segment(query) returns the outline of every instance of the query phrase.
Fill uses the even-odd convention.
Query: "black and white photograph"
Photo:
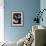
[[[23,26],[23,12],[12,12],[12,25],[15,26]]]

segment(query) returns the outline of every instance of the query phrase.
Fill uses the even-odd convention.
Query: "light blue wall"
[[[5,4],[4,11],[4,26],[5,30],[4,28],[5,32],[4,31],[5,35],[4,33],[5,37],[5,40],[10,41],[17,41],[21,38],[25,36],[30,30],[31,32],[33,18],[36,17],[36,14],[35,14],[38,10],[39,12],[40,6],[40,1],[38,0],[5,0],[4,3],[5,1],[4,6]],[[24,13],[24,26],[22,27],[13,27],[11,24],[12,11],[23,11]]]
[[[43,12],[42,18],[43,16],[43,23],[41,20],[40,25],[41,25],[46,27],[46,10]],[[41,0],[40,3],[40,10],[43,11],[41,10],[46,9],[46,4],[46,0]]]

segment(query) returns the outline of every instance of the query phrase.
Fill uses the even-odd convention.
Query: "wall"
[[[43,19],[43,23],[41,20],[40,25],[41,25],[46,27],[46,19],[45,21],[46,17],[46,10],[43,12],[43,16],[42,16],[44,20]],[[46,9],[46,4],[46,0],[41,0],[40,3],[40,7],[41,11],[44,9]]]
[[[34,18],[35,16],[36,18],[36,14],[35,13],[39,11],[40,7],[40,0],[4,0],[4,32],[5,40],[10,41],[17,41],[21,38],[25,36],[30,30],[31,32],[32,24],[34,22],[32,22]],[[24,13],[24,26],[22,27],[13,27],[11,24],[12,11],[23,11]]]

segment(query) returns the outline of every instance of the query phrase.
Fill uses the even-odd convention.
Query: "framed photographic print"
[[[12,12],[12,26],[23,26],[23,12]]]

